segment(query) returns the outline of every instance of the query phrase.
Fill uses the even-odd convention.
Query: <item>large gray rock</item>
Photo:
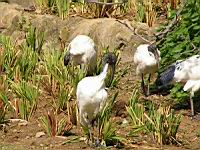
[[[123,50],[129,51],[132,53],[137,45],[146,42],[133,33],[136,31],[140,34],[147,35],[151,34],[149,27],[145,24],[134,22],[135,21],[130,22],[126,20],[123,21],[119,21],[113,18],[86,19],[79,17],[73,17],[63,20],[58,17],[50,15],[42,15],[35,12],[30,13],[23,10],[25,8],[19,5],[15,4],[0,3],[0,27],[2,26],[4,28],[0,28],[0,32],[4,34],[12,37],[12,39],[16,41],[16,39],[21,43],[25,37],[25,33],[30,25],[36,27],[40,31],[45,31],[45,47],[49,47],[52,49],[56,48],[60,48],[60,40],[67,45],[76,35],[80,34],[84,34],[88,35],[93,38],[99,50],[108,46],[111,49],[117,48],[123,45]],[[128,57],[133,58],[129,55],[125,57]],[[129,27],[126,27],[128,23]]]
[[[13,4],[14,3],[22,6],[27,7],[31,5],[33,5],[35,0],[2,0],[2,1],[6,1],[8,3]],[[1,0],[0,0],[0,1],[1,1]]]

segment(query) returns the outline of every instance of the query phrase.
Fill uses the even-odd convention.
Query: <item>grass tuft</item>
[[[181,116],[180,114],[176,115],[174,110],[172,110],[169,106],[165,107],[158,106],[160,107],[156,109],[156,108],[152,102],[148,107],[148,110],[146,110],[144,105],[138,103],[138,94],[137,90],[135,90],[131,99],[130,98],[130,103],[128,107],[126,107],[132,123],[133,129],[131,132],[132,136],[138,133],[148,134],[153,135],[154,139],[156,140],[158,144],[162,145],[163,144],[175,143],[176,141],[176,135],[180,124]]]

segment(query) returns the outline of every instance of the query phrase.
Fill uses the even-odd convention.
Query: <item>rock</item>
[[[85,137],[80,137],[80,141],[84,141],[88,139]]]
[[[23,122],[19,122],[18,125],[19,126],[27,126],[28,125],[28,121],[21,121]]]
[[[122,124],[124,125],[128,124],[128,123],[127,119],[123,119]]]
[[[137,31],[137,33],[148,36],[151,35],[150,29],[147,25],[143,23],[139,23],[134,21],[130,22],[127,20],[123,21],[112,18],[87,19],[79,17],[71,17],[65,20],[63,20],[56,16],[46,14],[44,15],[26,12],[22,6],[15,4],[0,3],[0,22],[3,29],[0,30],[2,34],[10,36],[18,44],[22,43],[25,33],[31,24],[33,27],[37,27],[38,32],[45,31],[45,42],[43,48],[48,50],[57,49],[63,48],[62,44],[63,45],[67,46],[72,39],[79,34],[83,34],[88,35],[93,38],[97,46],[97,49],[100,51],[108,46],[111,51],[116,48],[121,48],[121,50],[129,52],[128,54],[122,57],[122,60],[128,61],[132,61],[133,58],[132,55],[138,45],[147,42],[140,38],[133,32]],[[130,24],[132,26],[133,30],[129,28],[126,24]],[[21,0],[15,0],[17,3]]]
[[[6,28],[10,27],[12,25],[13,21],[16,17],[18,17],[22,15],[22,11],[20,11],[24,9],[18,5],[14,4],[0,3],[0,21],[4,26]]]
[[[38,138],[39,138],[45,135],[45,133],[43,132],[37,132],[35,137]]]
[[[33,5],[35,0],[3,0],[6,1],[9,3],[14,3],[20,5],[24,7],[29,7],[27,6]]]
[[[20,133],[20,131],[16,129],[14,129],[13,132],[16,133]]]

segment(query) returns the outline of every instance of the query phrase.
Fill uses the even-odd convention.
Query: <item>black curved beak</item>
[[[70,57],[70,52],[69,51],[67,52],[66,53],[64,57],[64,64],[66,67],[69,63],[71,56]]]
[[[112,64],[111,67],[110,73],[110,77],[108,87],[110,87],[113,81],[115,72],[115,64]]]

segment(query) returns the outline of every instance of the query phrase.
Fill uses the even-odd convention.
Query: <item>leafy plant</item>
[[[129,67],[130,66],[126,66],[126,67],[117,71],[116,72],[115,78],[113,80],[111,84],[111,87],[116,87],[122,78],[123,77],[128,73]]]
[[[48,135],[49,136],[53,136],[53,137],[57,135],[62,135],[66,132],[69,132],[72,128],[72,124],[68,122],[67,117],[65,117],[61,119],[59,120],[61,121],[58,121],[58,117],[54,114],[56,113],[52,111],[48,111],[46,115],[39,118],[39,121],[43,128],[46,132]]]
[[[0,128],[1,130],[3,126],[6,122],[6,117],[5,119],[6,112],[8,108],[8,104],[9,105],[7,97],[2,93],[0,91],[0,98],[4,99],[1,101],[0,99]]]
[[[77,82],[74,78],[78,78],[80,75],[80,74],[74,77],[75,76],[70,76],[70,72],[69,69],[71,68],[66,68],[64,65],[63,60],[63,56],[61,52],[54,50],[56,51],[50,52],[52,51],[46,51],[44,55],[44,60],[42,70],[43,68],[42,86],[43,84],[44,89],[50,93],[53,96],[54,100],[54,106],[58,112],[63,111],[67,109],[68,115],[69,117],[70,115],[69,109],[70,110],[69,106],[69,102],[73,95],[75,90]]]
[[[30,26],[27,32],[26,37],[26,42],[27,46],[31,48],[32,50],[33,51],[39,53],[37,54],[41,54],[43,43],[44,45],[44,39],[45,35],[44,32],[42,32],[36,29],[36,27]]]
[[[137,15],[136,13],[136,18],[138,21],[147,23],[150,27],[154,25],[156,20],[157,14],[157,12],[154,6],[156,5],[155,2],[154,2],[151,0],[141,0],[143,1],[138,1],[136,4],[136,9]]]
[[[19,98],[19,104],[18,108],[20,117],[25,120],[29,120],[33,113],[36,109],[37,105],[37,101],[39,96],[39,87],[32,84],[23,80],[19,83],[16,83],[12,81],[10,81],[11,83],[11,87],[13,92],[16,94],[17,98]]]
[[[16,68],[17,59],[19,54],[19,50],[15,48],[15,47],[12,43],[9,37],[1,35],[0,36],[0,51],[1,49],[0,56],[0,72],[4,73],[6,74],[6,78],[13,79],[14,79],[15,72]],[[3,84],[7,84],[9,83],[5,83]],[[4,81],[7,82],[7,80]]]
[[[5,110],[13,110],[13,107],[11,101],[9,100],[9,96],[8,96],[10,91],[0,91],[0,101],[1,99],[0,104],[0,109],[4,107],[5,108],[7,109]]]
[[[29,48],[25,46],[23,47],[22,47],[20,56],[19,57],[17,61],[17,69],[19,69],[19,78],[21,78],[23,80],[27,81],[33,77],[31,76],[35,74],[35,70],[38,62],[38,57],[37,53],[33,51]],[[26,60],[31,60],[29,61]]]
[[[112,123],[111,119],[110,119],[111,117],[112,109],[116,100],[117,96],[118,96],[118,92],[117,92],[112,96],[111,100],[108,101],[105,105],[105,106],[101,112],[100,112],[99,116],[98,120],[99,119],[100,132],[100,136],[102,140],[102,144],[107,145],[113,145],[117,143],[118,141],[123,140],[123,138],[117,135],[116,134],[116,125]]]
[[[152,105],[152,109],[149,110],[149,115],[145,114],[144,114],[148,121],[147,122],[147,129],[148,127],[151,132],[153,128],[153,135],[155,139],[156,139],[158,143],[162,145],[163,144],[173,143],[176,142],[176,135],[178,128],[180,124],[181,115],[175,115],[175,114],[174,110],[171,110],[169,106],[167,107],[160,107],[155,111],[154,105],[153,107]]]
[[[133,135],[139,132],[146,132],[147,129],[145,125],[145,119],[144,115],[145,109],[143,105],[138,103],[138,97],[139,95],[137,90],[134,90],[133,94],[130,100],[129,107],[126,107],[128,113],[131,119],[132,125],[133,130],[131,131],[131,135]]]
[[[37,29],[30,26],[26,35],[26,43],[21,44],[20,47],[20,51],[17,62],[17,70],[16,75],[18,72],[18,78],[28,81],[36,72],[36,68],[38,64],[40,59],[40,55],[42,50],[42,47],[44,43],[44,32],[39,32]],[[18,80],[20,79],[16,79]],[[28,60],[30,61],[27,61]]]
[[[183,86],[177,83],[176,85],[175,83],[175,87],[171,89],[170,95],[173,99],[174,97],[176,101],[180,103],[181,103],[188,99],[189,98],[188,93],[183,91]]]
[[[60,84],[61,85],[64,86],[66,82],[68,79],[68,73],[64,66],[63,61],[62,53],[58,51],[54,50],[56,51],[50,52],[52,51],[46,51],[44,57],[44,61],[42,65],[43,65],[45,73],[43,74],[47,75],[47,82],[49,82],[52,94],[55,95],[56,90]],[[48,84],[47,86],[49,86]]]
[[[136,5],[136,9],[137,7],[136,12],[137,10],[136,16],[136,20],[140,22],[144,22],[145,16],[145,10],[144,5],[140,2],[139,1]]]
[[[63,0],[56,0],[56,8],[57,6],[58,15],[63,19],[64,19],[69,15],[70,1],[68,0],[69,1]]]
[[[137,91],[133,91],[135,92],[130,100],[130,105],[126,108],[131,119],[131,121],[133,125],[133,130],[130,134],[143,133],[152,134],[153,136],[159,144],[167,144],[176,142],[176,136],[178,128],[180,124],[181,115],[175,115],[175,114],[174,110],[171,110],[169,106],[165,107],[161,107],[160,105],[158,109],[157,110],[153,103],[150,103],[150,104],[147,111],[144,106],[144,105],[138,103],[137,98],[138,100],[138,95]]]
[[[56,2],[56,0],[35,0],[36,4],[36,5],[45,10],[46,8],[46,11],[53,10]]]
[[[70,1],[68,0],[34,0],[36,1],[36,5],[40,8],[45,12],[50,13],[58,14],[58,16],[62,18],[63,19],[64,19],[69,15]]]
[[[73,90],[73,87],[72,89],[69,85],[66,91],[66,88],[64,86],[60,86],[58,94],[57,106],[57,110],[63,110],[67,109],[69,112],[70,107],[69,109],[69,101],[71,98]],[[70,113],[67,114],[70,115]]]
[[[162,72],[166,66],[167,66],[173,63],[177,60],[185,59],[186,58],[196,54],[199,54],[200,36],[199,31],[200,33],[200,24],[199,26],[200,18],[200,2],[195,0],[191,0],[186,2],[186,4],[182,11],[181,15],[178,19],[178,21],[177,25],[174,25],[171,32],[168,32],[166,38],[160,41],[158,46],[161,52],[161,58],[162,56],[161,63],[161,67],[160,72]],[[172,90],[171,94],[173,98],[175,98],[179,100],[181,99],[185,99],[186,95],[182,90],[177,90],[180,89],[177,85]]]

